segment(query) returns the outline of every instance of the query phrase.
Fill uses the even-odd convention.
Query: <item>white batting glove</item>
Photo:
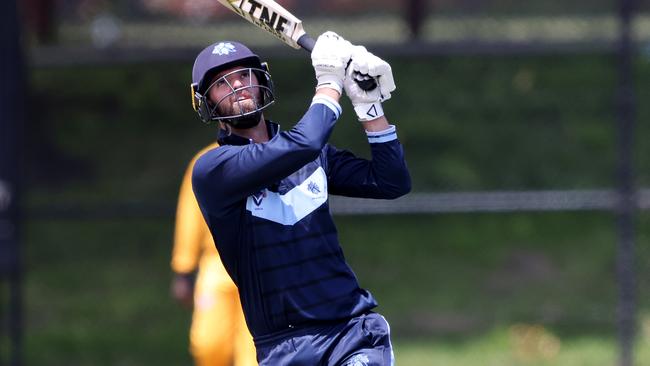
[[[343,82],[345,75],[345,69],[351,56],[352,48],[352,44],[334,32],[328,31],[319,36],[311,53],[312,63],[315,71],[317,82],[316,90],[326,87],[334,89],[342,94]]]
[[[366,121],[375,119],[384,115],[381,103],[391,98],[391,92],[396,89],[390,65],[385,61],[371,53],[366,51],[364,47],[357,46],[353,48],[352,60],[348,68],[344,84],[345,91],[352,103],[359,120]],[[376,88],[367,91],[360,88],[355,79],[363,79],[361,73],[373,77],[377,84]]]

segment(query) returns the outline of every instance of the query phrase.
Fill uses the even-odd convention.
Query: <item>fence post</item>
[[[21,354],[22,348],[22,305],[20,249],[18,235],[19,207],[18,203],[19,179],[19,155],[21,131],[23,126],[24,110],[24,66],[20,35],[20,25],[18,13],[18,5],[16,0],[0,1],[0,45],[3,51],[0,55],[0,111],[0,279],[9,281],[8,325],[10,346],[9,363],[13,366],[18,366],[22,364]]]
[[[422,25],[426,16],[426,12],[424,0],[409,0],[406,5],[406,20],[409,27],[410,33],[410,41],[416,41],[420,39]]]
[[[618,151],[617,166],[617,182],[619,197],[619,202],[616,217],[618,241],[617,252],[617,275],[619,287],[619,297],[617,309],[617,319],[618,337],[620,349],[619,360],[621,366],[631,366],[633,362],[633,356],[636,327],[636,287],[634,262],[635,248],[636,190],[634,179],[634,136],[636,120],[636,104],[634,88],[632,56],[633,56],[633,46],[631,38],[631,22],[634,10],[634,0],[619,0],[619,6],[620,28],[617,58],[618,62],[617,119],[617,147]]]
[[[38,43],[43,44],[49,44],[55,42],[57,36],[55,20],[55,5],[54,0],[22,0],[24,14],[28,24]]]

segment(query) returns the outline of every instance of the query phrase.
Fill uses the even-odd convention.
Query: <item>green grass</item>
[[[101,365],[186,364],[188,359],[185,351],[187,343],[185,329],[189,323],[189,315],[174,304],[168,296],[168,284],[170,278],[168,267],[172,221],[118,220],[98,222],[77,222],[55,221],[30,224],[26,229],[27,253],[27,273],[26,285],[27,322],[26,341],[28,365]]]
[[[336,218],[344,250],[362,285],[370,290],[380,302],[379,310],[391,323],[398,364],[406,366],[435,365],[612,365],[617,356],[615,323],[616,287],[614,276],[614,222],[608,214],[547,214],[372,216],[341,216]],[[169,261],[172,223],[171,219],[128,219],[72,221],[68,220],[32,220],[25,227],[27,275],[26,280],[27,328],[25,332],[27,363],[36,365],[176,365],[190,362],[186,350],[189,313],[174,304],[168,292],[170,278]],[[641,291],[639,364],[650,363],[650,355],[643,345],[650,341],[650,309],[646,292]],[[542,336],[524,342],[515,330],[522,325],[543,327]],[[640,278],[647,278],[648,250],[639,250]],[[559,342],[559,349],[548,354],[538,350],[545,339]],[[643,234],[638,247],[648,244]]]
[[[532,346],[530,350],[522,352],[518,350],[510,332],[505,329],[499,329],[481,338],[464,342],[453,343],[437,340],[415,342],[406,344],[397,343],[395,347],[397,354],[396,358],[400,364],[411,366],[452,365],[450,366],[472,365],[503,366],[597,366],[614,365],[617,356],[614,341],[610,339],[587,337],[576,340],[569,340],[561,342],[557,351],[545,353]]]

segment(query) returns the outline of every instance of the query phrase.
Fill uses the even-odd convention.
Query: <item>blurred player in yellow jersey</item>
[[[174,275],[171,288],[172,296],[182,304],[189,308],[193,306],[193,315],[190,333],[190,351],[197,366],[242,366],[257,365],[254,345],[244,319],[237,289],[221,263],[215,244],[201,213],[191,187],[191,173],[196,158],[210,149],[217,147],[216,143],[205,148],[196,155],[189,165],[184,176],[179,196],[176,217],[176,223],[171,265]]]

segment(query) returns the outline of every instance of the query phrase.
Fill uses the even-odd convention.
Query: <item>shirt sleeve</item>
[[[193,188],[202,209],[211,215],[222,216],[239,201],[284,178],[318,157],[326,143],[341,112],[340,106],[335,100],[325,97],[315,97],[312,104],[304,116],[291,130],[278,133],[266,143],[254,143],[242,146],[225,146],[209,151],[199,158],[193,172]]]
[[[367,132],[371,150],[371,160],[359,158],[349,151],[338,149],[331,145],[327,146],[328,176],[329,193],[337,195],[365,198],[392,199],[402,196],[411,191],[411,181],[409,172],[405,161],[403,148],[397,138],[395,127],[391,126],[388,130],[377,132]]]

